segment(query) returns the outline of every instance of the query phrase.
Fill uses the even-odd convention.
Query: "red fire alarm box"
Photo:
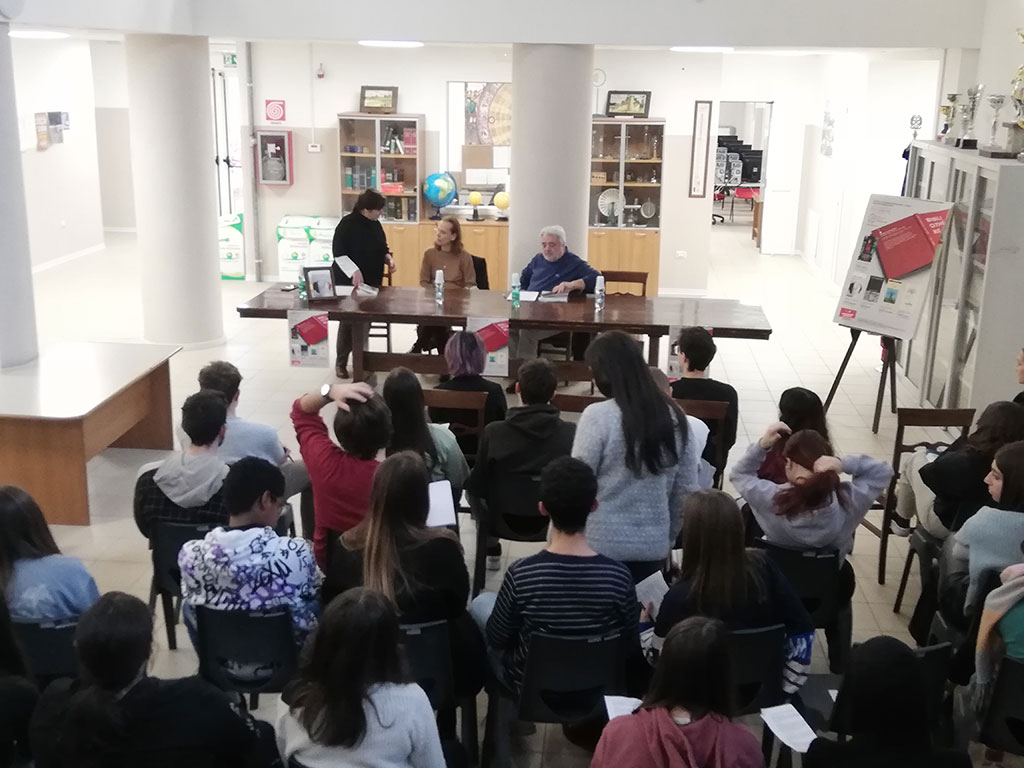
[[[266,185],[289,186],[293,184],[293,171],[292,132],[280,130],[257,130],[255,134],[256,138],[256,171],[258,183]]]

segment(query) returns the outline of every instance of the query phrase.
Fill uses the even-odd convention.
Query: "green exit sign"
[[[227,68],[233,68],[237,67],[237,54],[233,53],[223,53],[223,66]]]

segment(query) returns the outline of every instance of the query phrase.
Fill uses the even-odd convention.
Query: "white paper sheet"
[[[351,258],[346,255],[343,255],[335,258],[335,261],[343,273],[350,278],[357,271],[359,271],[359,267]]]
[[[539,296],[538,300],[542,302],[561,303],[568,302],[569,294],[567,293],[541,292]]]
[[[352,294],[353,290],[353,286],[349,285],[335,285],[335,295],[339,297],[348,296]]]
[[[658,611],[666,593],[670,590],[661,571],[657,571],[641,581],[635,588],[638,601],[645,608],[649,603],[653,608],[652,620],[656,619]]]
[[[632,714],[643,702],[639,699],[630,697],[606,695],[604,698],[606,709],[609,720],[622,716],[627,716]]]
[[[829,689],[828,692],[833,702],[836,702],[838,693],[838,690]]]
[[[526,291],[520,290],[520,302],[527,302],[536,301],[540,295],[540,291]],[[511,302],[511,293],[509,293],[506,298]]]
[[[354,295],[370,297],[376,297],[379,293],[379,289],[375,287],[363,283],[355,290]]]
[[[801,754],[806,753],[811,743],[817,736],[791,703],[762,709],[761,716],[764,723],[779,739],[793,750]]]
[[[427,527],[440,527],[456,524],[456,514],[451,483],[448,479],[429,483],[429,493],[430,505],[426,523]]]

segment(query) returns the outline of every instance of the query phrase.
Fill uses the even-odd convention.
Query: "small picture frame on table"
[[[359,112],[373,114],[395,114],[397,110],[397,101],[398,87],[373,86],[361,86]]]
[[[648,118],[650,109],[651,91],[619,91],[609,90],[607,94],[606,107],[606,116],[611,117],[627,117]]]
[[[335,287],[331,266],[303,267],[304,278],[307,289],[308,300],[311,302],[335,299]]]

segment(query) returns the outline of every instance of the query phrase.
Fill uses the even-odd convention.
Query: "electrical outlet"
[[[675,255],[676,259],[683,260],[687,259],[688,255],[687,251],[683,250],[676,250]]]
[[[310,153],[321,153],[321,144],[317,143],[309,143],[307,146],[307,151]]]

